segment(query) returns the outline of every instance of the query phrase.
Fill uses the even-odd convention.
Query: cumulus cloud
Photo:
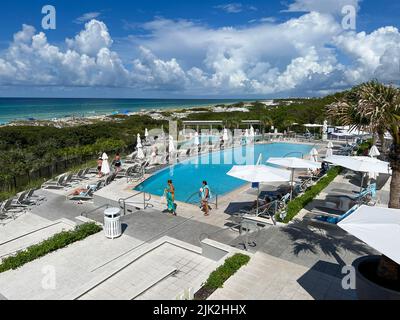
[[[350,83],[355,83],[369,80],[373,77],[383,81],[391,81],[400,79],[400,66],[399,62],[400,52],[400,34],[398,29],[393,27],[383,27],[369,34],[365,32],[356,33],[352,32],[345,33],[335,37],[334,42],[338,49],[343,51],[349,57],[353,59],[353,63],[349,66],[345,72],[346,79]]]
[[[119,40],[118,53],[113,46],[114,42],[107,27],[103,22],[94,19],[86,23],[80,32],[66,41],[66,46],[57,46],[48,42],[45,33],[36,31],[32,26],[24,25],[14,36],[10,45],[0,56],[0,86],[74,87],[100,87],[133,88],[138,91],[165,91],[186,94],[239,95],[251,94],[260,95],[317,94],[348,87],[375,77],[383,81],[393,81],[398,79],[400,48],[400,31],[393,27],[381,28],[371,33],[348,31],[343,31],[339,21],[332,15],[313,11],[281,23],[272,20],[255,22],[245,26],[216,28],[186,20],[171,20],[159,18],[141,25],[140,35],[131,35],[124,43],[126,47],[121,46]],[[341,61],[342,55],[346,57],[346,65]]]
[[[128,73],[117,53],[111,51],[109,47],[112,42],[106,29],[103,24],[93,20],[85,26],[84,30],[73,40],[67,40],[69,48],[64,52],[58,47],[48,43],[46,36],[43,32],[36,33],[33,27],[24,25],[22,30],[15,34],[14,39],[4,56],[0,58],[0,83],[4,84],[19,85],[48,86],[122,86],[126,80]]]
[[[75,50],[80,53],[86,54],[91,56],[95,55],[103,48],[110,48],[113,42],[110,35],[106,25],[102,22],[96,20],[92,20],[85,25],[85,29],[80,32],[74,39],[66,39],[67,44],[71,49]]]

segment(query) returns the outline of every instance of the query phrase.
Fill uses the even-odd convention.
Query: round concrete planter
[[[369,272],[370,274],[372,270],[376,270],[380,260],[380,256],[367,256],[356,259],[353,263],[356,271],[356,292],[359,300],[400,300],[400,291],[391,290],[384,287],[374,282],[367,278]]]

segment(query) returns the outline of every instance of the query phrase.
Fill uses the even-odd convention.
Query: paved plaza
[[[207,279],[209,274],[229,256],[235,252],[242,252],[251,256],[250,263],[228,280],[223,288],[216,291],[209,299],[357,299],[354,291],[341,289],[342,267],[350,264],[358,257],[376,253],[366,245],[334,225],[321,224],[310,220],[312,213],[328,210],[322,206],[332,193],[342,192],[355,193],[359,191],[359,182],[354,174],[345,171],[339,176],[288,225],[273,224],[272,220],[265,221],[247,236],[240,233],[233,217],[240,209],[253,204],[256,197],[256,191],[247,185],[218,199],[218,208],[214,204],[210,217],[205,217],[197,205],[178,203],[178,217],[162,212],[165,206],[159,197],[153,196],[149,206],[144,210],[139,208],[122,217],[123,236],[114,240],[106,239],[102,232],[31,262],[18,269],[0,273],[0,299],[81,299],[85,300],[122,299],[160,299],[173,300],[187,289],[198,290]],[[4,257],[41,241],[62,230],[71,230],[82,218],[82,214],[89,220],[103,223],[103,208],[95,201],[80,202],[67,200],[67,196],[72,190],[39,190],[38,195],[45,196],[47,200],[0,228],[0,256]],[[203,239],[208,239],[227,248],[225,257],[217,261],[202,255]],[[133,184],[122,179],[102,190],[101,197],[104,201],[108,193],[118,204],[116,190],[123,190],[125,197],[132,193]],[[388,201],[390,180],[379,181],[377,206],[385,206]],[[55,286],[49,286],[48,277],[53,271],[55,278]]]

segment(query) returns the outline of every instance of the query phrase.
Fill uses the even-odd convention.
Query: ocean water
[[[245,164],[242,160],[244,155],[247,164],[256,164],[258,159],[262,155],[264,165],[270,157],[300,156],[308,154],[312,150],[312,145],[279,143],[261,144],[253,145],[249,148],[243,147],[203,155],[194,161],[186,161],[172,166],[157,173],[135,188],[138,191],[142,191],[159,196],[162,196],[166,187],[169,179],[173,180],[176,191],[175,196],[178,201],[187,202],[191,202],[191,196],[198,191],[201,186],[203,180],[207,181],[213,193],[220,196],[228,193],[247,184],[247,182],[227,175],[234,165],[240,165]]]
[[[77,99],[41,98],[0,98],[0,124],[8,123],[14,120],[49,120],[55,118],[62,118],[74,116],[79,117],[83,116],[85,117],[99,115],[107,115],[117,113],[137,112],[143,109],[158,109],[187,108],[221,104],[229,104],[238,102],[238,99],[229,99],[225,100],[215,99]]]

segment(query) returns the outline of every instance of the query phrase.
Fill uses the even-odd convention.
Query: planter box
[[[400,300],[400,291],[392,290],[382,286],[373,281],[377,276],[373,274],[376,272],[381,256],[367,256],[356,259],[353,264],[356,270],[356,292],[359,300]]]

